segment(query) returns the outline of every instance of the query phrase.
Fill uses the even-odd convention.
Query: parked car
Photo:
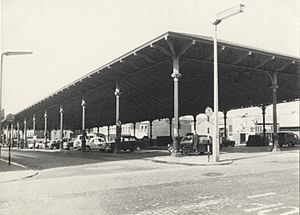
[[[70,139],[72,140],[67,140],[63,142],[63,149],[67,150],[71,150],[69,149],[73,148],[74,143],[74,139]]]
[[[183,155],[190,155],[190,154],[195,152],[195,150],[193,148],[193,134],[191,133],[189,133],[181,139],[180,144],[180,150]],[[212,137],[208,135],[198,135],[199,141],[198,147],[198,151],[201,155],[202,154],[206,152],[211,153],[212,151]]]
[[[300,144],[300,141],[297,135],[293,133],[285,132],[280,132],[282,133],[278,133],[278,142],[280,147],[283,147],[281,146],[286,145],[290,147],[294,147],[296,144]]]
[[[262,135],[249,135],[248,140],[246,142],[246,146],[269,146],[269,140],[266,136],[265,139],[265,143]]]
[[[101,137],[95,137],[86,142],[86,146],[85,150],[87,151],[92,150],[105,150],[106,148],[106,143],[105,138]]]
[[[50,149],[59,149],[60,147],[60,140],[51,140],[49,146]]]
[[[30,140],[28,137],[27,142],[27,144],[29,149],[34,149],[35,141],[36,140],[34,140],[30,138]]]
[[[37,139],[35,143],[36,148],[39,149],[44,149],[45,148],[45,144],[44,139]],[[47,141],[47,148],[49,145],[49,141]]]
[[[92,139],[96,137],[100,137],[104,139],[105,141],[106,139],[104,134],[100,134],[90,133],[86,135],[86,143],[87,143]],[[78,135],[73,144],[73,148],[76,149],[81,149],[81,146],[83,137],[82,135]]]
[[[222,140],[220,144],[221,144],[221,147],[228,147],[229,146],[234,147],[235,145],[235,141],[231,140],[227,137],[222,137]]]
[[[132,152],[135,150],[136,150],[140,151],[142,148],[141,140],[140,142],[135,136],[131,136],[127,135],[125,136],[121,136],[120,145],[120,150],[126,151],[128,150]],[[105,150],[109,152],[113,152],[114,151],[116,146],[116,142],[115,141],[111,141],[106,143],[106,147]]]

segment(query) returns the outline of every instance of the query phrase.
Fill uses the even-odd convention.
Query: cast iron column
[[[27,143],[27,122],[25,118],[24,121],[24,132],[23,137],[24,141],[22,149],[23,148],[28,148],[26,147]]]
[[[35,115],[33,115],[33,136],[35,136],[35,130],[36,124],[35,126],[36,120],[35,122],[36,118],[35,120]],[[35,149],[36,148],[36,144],[34,140],[33,142],[33,148]],[[34,138],[33,137],[33,139],[34,139]]]
[[[20,127],[18,126],[20,126],[18,121],[17,123],[17,148],[20,148]]]
[[[169,131],[171,137],[172,135],[172,118],[169,118],[169,129],[170,133]]]
[[[63,108],[63,106],[60,106],[60,111],[59,109],[60,115],[60,147],[59,145],[61,151],[63,148],[63,111],[64,113]]]
[[[116,86],[115,92],[116,102],[116,137],[115,141],[116,143],[114,151],[115,153],[119,153],[120,152],[120,148],[121,132],[121,123],[119,115],[120,115],[119,111],[120,101],[120,91],[119,84],[117,81]]]
[[[110,139],[110,126],[108,126],[107,133],[108,142]]]
[[[9,143],[9,123],[6,127],[6,142],[8,146]]]
[[[33,137],[35,134],[36,120],[35,115],[34,114],[33,117]]]
[[[272,151],[279,151],[278,137],[277,132],[277,87],[278,89],[277,80],[277,72],[274,72],[273,75],[273,81],[272,85],[273,93],[273,142]]]
[[[133,125],[133,136],[137,135],[136,134],[136,122],[134,122]]]
[[[44,114],[44,139],[45,149],[47,149],[47,119],[48,115],[47,117],[47,111],[45,111]]]
[[[224,111],[223,116],[224,114],[224,137],[227,138],[227,111]]]
[[[171,155],[176,157],[181,155],[181,153],[179,151],[179,100],[178,83],[181,76],[181,75],[179,72],[179,59],[177,56],[173,56],[173,72],[171,76],[174,80],[174,118],[173,137],[173,144],[172,153]]]
[[[86,138],[85,125],[85,112],[86,104],[84,98],[82,98],[81,107],[82,105],[82,137],[85,138]],[[86,144],[85,140],[84,142],[83,140],[81,146],[81,151],[84,152],[85,152]]]
[[[152,131],[153,125],[151,120],[148,122],[150,122],[149,125],[149,134],[150,142],[150,146],[152,143]]]
[[[197,130],[196,119],[197,115],[193,115],[193,126],[194,124],[193,130],[196,131]]]
[[[264,103],[261,108],[262,109],[263,121],[263,142],[265,146],[266,144],[266,136],[265,121],[265,117],[266,111],[265,113],[266,108]]]

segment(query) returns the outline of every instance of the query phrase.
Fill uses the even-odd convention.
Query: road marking
[[[287,212],[279,214],[280,215],[285,215],[298,214],[299,212],[299,208],[290,206],[287,206],[292,209],[294,210]]]
[[[11,161],[11,165],[12,163],[13,165],[21,167],[27,169],[27,167],[25,166]],[[7,160],[0,158],[0,160],[8,163],[8,160]]]
[[[272,209],[268,209],[266,210],[258,211],[257,215],[264,215],[268,213],[274,211]]]
[[[269,193],[261,194],[249,196],[247,198],[249,199],[262,197],[267,196],[274,195],[277,193],[271,192]]]
[[[270,205],[265,205],[257,203],[252,203],[252,205],[256,205],[260,207],[258,207],[249,209],[243,209],[243,211],[248,212],[256,211],[260,211],[260,210],[274,207],[283,205],[283,203],[272,204]]]

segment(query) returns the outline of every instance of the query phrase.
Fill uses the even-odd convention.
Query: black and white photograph
[[[299,215],[300,100],[300,0],[65,0],[0,0],[1,16],[0,127],[0,215]]]

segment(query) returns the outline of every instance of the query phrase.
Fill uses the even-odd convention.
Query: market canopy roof
[[[213,38],[173,32],[167,32],[101,67],[16,114],[16,122],[22,122],[26,117],[28,128],[32,121],[32,116],[36,115],[36,128],[41,130],[44,126],[44,111],[47,110],[48,116],[48,123],[51,129],[59,128],[59,109],[62,104],[64,111],[64,128],[81,129],[81,101],[84,96],[86,103],[86,128],[115,124],[115,98],[114,94],[116,82],[119,81],[121,93],[120,98],[120,118],[123,123],[157,119],[162,118],[173,117],[173,79],[171,75],[173,71],[172,57],[168,53],[183,51],[179,60],[181,77],[179,81],[179,110],[180,116],[187,115],[195,115],[203,112],[207,106],[213,106]],[[277,102],[299,100],[300,66],[300,59],[298,58],[235,44],[219,40],[218,45],[219,81],[219,106],[221,111],[252,106],[258,106],[264,103],[269,105],[272,101],[271,77],[274,72],[278,72],[278,81]]]

